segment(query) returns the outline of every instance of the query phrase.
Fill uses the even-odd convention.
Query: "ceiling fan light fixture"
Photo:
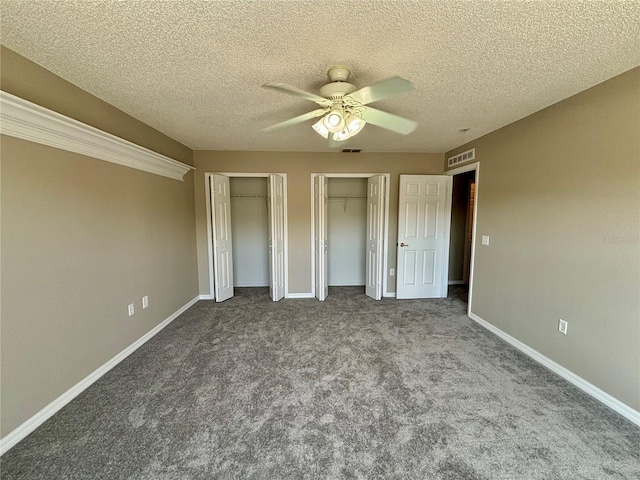
[[[320,120],[315,123],[312,127],[316,132],[325,138],[328,138],[329,131],[325,125],[324,122],[324,118],[321,118]]]
[[[350,136],[353,136],[360,132],[366,123],[365,121],[358,117],[352,114],[347,114],[346,121],[345,119],[346,124],[346,128],[349,132]]]
[[[342,112],[340,108],[333,108],[328,114],[324,116],[323,121],[324,125],[329,132],[335,133],[339,132],[343,130],[345,126],[345,120]]]
[[[348,112],[345,117],[344,128],[337,132],[333,133],[332,137],[334,141],[344,141],[354,136],[361,131],[364,126],[366,122],[360,118]]]
[[[334,133],[332,137],[334,141],[344,141],[351,137],[352,135],[348,129],[344,127],[344,129],[338,132]]]

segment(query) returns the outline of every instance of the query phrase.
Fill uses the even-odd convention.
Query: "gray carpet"
[[[358,288],[332,288],[327,302],[299,299],[271,303],[266,289],[237,289],[237,296],[222,304],[202,300],[0,459],[2,479],[377,479],[640,479],[640,429],[515,350],[465,317],[464,292],[457,288],[448,300],[371,300]]]

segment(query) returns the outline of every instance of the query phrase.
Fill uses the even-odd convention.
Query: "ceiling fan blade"
[[[370,107],[363,107],[359,109],[360,117],[368,123],[402,134],[406,135],[414,131],[417,126],[415,121],[386,112]]]
[[[347,104],[352,100],[357,104],[364,105],[383,99],[412,90],[414,88],[412,83],[400,77],[396,76],[372,85],[364,87],[344,97]]]
[[[303,90],[296,87],[281,83],[266,83],[262,85],[263,87],[273,89],[312,101],[322,106],[328,106],[332,105],[332,101],[328,99],[312,93]]]
[[[298,124],[311,119],[316,118],[324,114],[328,110],[324,109],[317,109],[307,113],[294,117],[290,119],[267,127],[262,130],[265,132],[269,132],[275,130],[293,125]]]

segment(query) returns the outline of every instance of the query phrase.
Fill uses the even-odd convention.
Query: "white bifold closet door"
[[[233,297],[233,270],[232,247],[231,212],[230,203],[230,185],[228,176],[210,175],[211,213],[212,237],[215,298],[218,303]]]
[[[269,175],[269,211],[270,223],[269,227],[270,273],[270,295],[273,301],[278,301],[284,297],[284,190],[283,179],[280,175]]]
[[[383,245],[384,223],[385,181],[385,176],[375,176],[368,179],[367,192],[367,216],[366,285],[365,289],[366,295],[377,300],[382,299],[383,275]]]
[[[320,301],[324,301],[328,295],[328,289],[327,272],[328,268],[327,255],[327,205],[328,201],[327,197],[328,185],[327,176],[319,175],[314,178],[314,225],[315,237],[314,241],[315,249],[315,290],[316,296]]]
[[[213,173],[210,177],[210,190],[214,285],[215,300],[219,302],[229,299],[234,295],[233,267],[230,189],[229,177]],[[272,300],[277,301],[283,298],[285,294],[285,286],[284,255],[285,247],[284,224],[285,213],[284,196],[284,180],[282,176],[273,174],[269,176],[269,273],[269,287]]]

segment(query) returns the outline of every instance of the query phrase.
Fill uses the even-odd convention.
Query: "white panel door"
[[[328,180],[324,175],[319,175],[314,178],[314,210],[315,250],[315,288],[316,296],[320,301],[324,301],[328,295],[327,268],[327,201]]]
[[[212,239],[213,247],[215,300],[220,302],[233,297],[233,271],[232,244],[229,177],[221,175],[211,175],[210,179]]]
[[[284,297],[284,189],[283,176],[272,174],[269,177],[269,216],[270,220],[269,231],[270,267],[270,296],[273,301],[278,301]]]
[[[383,248],[384,220],[385,180],[385,176],[376,176],[368,179],[367,194],[367,212],[366,267],[366,295],[377,300],[382,299],[383,261]]]
[[[446,296],[447,280],[444,276],[446,257],[447,210],[449,203],[451,177],[430,175],[400,175],[400,184],[398,226],[397,275],[396,298],[437,298]]]

